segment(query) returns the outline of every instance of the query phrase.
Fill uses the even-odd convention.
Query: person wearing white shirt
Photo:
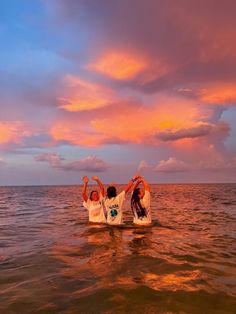
[[[133,189],[131,200],[131,207],[133,214],[133,223],[139,225],[147,225],[151,224],[152,220],[151,218],[150,197],[150,187],[146,180],[142,177],[139,177],[137,180],[135,185]],[[138,187],[141,183],[143,186],[143,188]]]
[[[90,196],[88,199],[87,192],[87,187],[89,180],[87,176],[83,176],[83,183],[82,194],[84,202],[83,201],[83,206],[88,210],[89,218],[89,222],[98,223],[106,223],[106,218],[104,212],[104,193],[105,195],[104,187],[102,183],[98,177],[94,176],[93,175],[92,180],[96,181],[99,187],[100,191],[100,193],[96,190],[91,191]]]
[[[107,214],[107,223],[111,225],[121,225],[123,222],[123,203],[125,199],[125,196],[128,192],[132,186],[135,181],[136,181],[138,177],[137,176],[133,178],[132,178],[123,191],[118,194],[115,186],[109,186],[107,189],[107,197],[105,200],[105,206]]]

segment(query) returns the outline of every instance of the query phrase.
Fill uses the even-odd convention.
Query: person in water
[[[131,188],[134,182],[136,182],[136,181],[138,177],[134,176],[130,181],[124,189],[123,191],[118,194],[115,186],[109,186],[107,189],[107,196],[105,200],[105,206],[107,214],[107,223],[113,225],[119,225],[123,223],[123,203],[125,199],[125,196]]]
[[[99,187],[100,190],[100,194],[97,190],[92,190],[89,197],[89,199],[87,195],[87,187],[89,180],[87,176],[84,176],[82,180],[83,180],[83,186],[82,191],[83,201],[84,199],[83,206],[88,210],[89,218],[89,222],[98,223],[106,223],[106,220],[104,212],[104,197],[105,193],[103,184],[102,183],[98,177],[94,176],[93,175],[92,180],[96,181]]]
[[[131,200],[131,207],[133,214],[133,223],[135,224],[144,225],[151,224],[152,220],[151,220],[150,199],[150,187],[146,180],[142,177],[138,177],[138,178],[135,185],[133,189]],[[143,186],[142,188],[138,187],[141,183]]]

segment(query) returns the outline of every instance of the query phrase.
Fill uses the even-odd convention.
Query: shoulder
[[[119,196],[125,196],[125,190],[121,191],[118,195]]]
[[[121,191],[117,196],[117,198],[121,199],[125,198],[126,192],[125,194],[125,190]]]
[[[87,210],[89,208],[91,204],[91,200],[89,198],[87,201],[83,201],[83,205]]]

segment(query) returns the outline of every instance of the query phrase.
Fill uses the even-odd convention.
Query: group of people
[[[83,176],[83,182],[82,194],[83,200],[83,206],[88,210],[89,220],[90,222],[99,223],[107,223],[111,225],[119,225],[123,223],[123,205],[126,195],[130,189],[132,189],[131,204],[131,208],[133,215],[133,223],[139,225],[146,225],[151,224],[150,197],[150,186],[144,178],[140,176],[134,176],[126,186],[123,191],[117,194],[117,188],[113,185],[108,186],[107,191],[105,197],[105,191],[104,186],[100,179],[96,176],[94,176],[90,179],[98,183],[99,191],[95,190],[91,191],[89,198],[87,192],[87,188],[89,180],[87,176]]]

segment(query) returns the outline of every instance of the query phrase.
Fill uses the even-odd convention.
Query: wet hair
[[[138,218],[144,217],[146,216],[147,218],[147,213],[145,207],[142,206],[140,200],[139,194],[140,192],[140,188],[136,188],[133,192],[131,200],[131,206],[133,214],[135,215],[135,213],[137,214]]]
[[[98,192],[96,190],[92,190],[90,194],[90,198],[89,196],[90,200],[92,200],[92,195],[95,191],[98,195]]]
[[[117,192],[115,186],[109,186],[107,189],[107,195],[108,199],[110,199],[117,196]]]

